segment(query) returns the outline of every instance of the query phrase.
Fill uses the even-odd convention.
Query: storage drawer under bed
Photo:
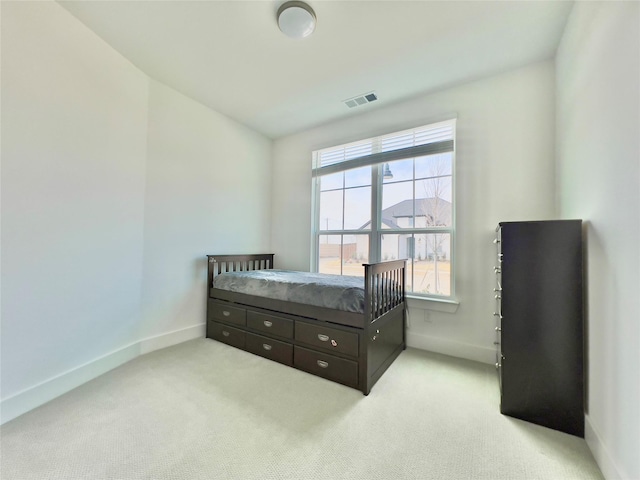
[[[264,336],[247,333],[246,336],[246,350],[252,353],[289,366],[293,366],[293,345],[275,340]]]
[[[209,300],[207,315],[208,320],[220,321],[226,323],[235,324],[241,326],[245,326],[246,324],[247,313],[245,309],[232,306],[219,302]]]
[[[207,324],[207,336],[214,339],[238,348],[245,349],[246,337],[246,332],[214,321],[209,321]]]
[[[356,388],[358,387],[358,365],[356,362],[340,358],[321,352],[311,350],[297,346],[294,346],[294,366],[297,368],[324,378]]]
[[[357,334],[342,330],[300,321],[296,321],[295,328],[295,337],[296,341],[318,348],[343,354],[358,357],[359,352],[358,349],[359,343]]]
[[[278,316],[252,311],[247,311],[247,326],[252,329],[264,332],[268,334],[290,339],[293,338],[294,324],[293,320],[292,320]]]

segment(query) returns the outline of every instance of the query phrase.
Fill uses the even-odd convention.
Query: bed
[[[405,324],[405,261],[401,260],[362,265],[364,278],[287,271],[274,269],[274,254],[252,254],[248,255],[208,255],[207,337],[295,368],[358,389],[368,396],[372,387],[406,347]]]

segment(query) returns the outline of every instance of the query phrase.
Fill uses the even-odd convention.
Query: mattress
[[[360,277],[280,270],[273,269],[223,273],[216,276],[213,283],[213,288],[234,292],[332,309],[358,313],[364,313],[364,279]]]

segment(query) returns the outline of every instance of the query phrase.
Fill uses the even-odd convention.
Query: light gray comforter
[[[219,289],[252,295],[358,313],[364,313],[364,281],[362,277],[347,276],[280,270],[255,270],[255,271],[223,273],[215,277],[213,287]]]

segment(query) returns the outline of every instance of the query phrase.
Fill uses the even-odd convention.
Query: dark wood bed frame
[[[252,254],[248,255],[208,255],[207,338],[211,338],[296,368],[360,390],[366,395],[406,346],[405,325],[405,261],[401,260],[364,265],[365,304],[364,313],[356,313],[227,291],[213,287],[214,277],[225,272],[274,269],[274,254]]]

